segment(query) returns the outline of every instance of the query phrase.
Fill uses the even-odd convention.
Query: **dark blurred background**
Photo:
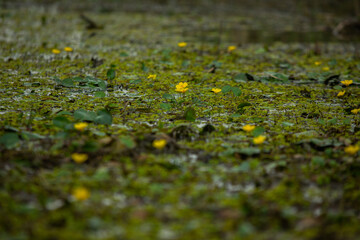
[[[359,17],[360,13],[360,0],[270,0],[75,0],[62,0],[58,1],[50,0],[1,0],[1,8],[18,8],[38,5],[41,6],[56,6],[61,10],[77,10],[105,12],[110,11],[134,11],[139,12],[143,11],[175,13],[196,12],[203,14],[210,14],[216,12],[220,12],[230,14],[237,14],[238,12],[251,11],[261,9],[265,9],[268,11],[278,11],[290,13],[295,13],[300,11],[307,15],[314,11],[323,12],[349,17]]]

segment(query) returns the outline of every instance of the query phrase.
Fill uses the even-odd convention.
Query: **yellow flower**
[[[322,70],[325,71],[329,71],[330,69],[330,68],[326,66],[327,67],[323,67]]]
[[[266,137],[267,136],[264,136],[260,135],[260,136],[253,138],[253,143],[256,144],[261,144],[265,141]]]
[[[61,51],[58,49],[52,49],[52,53],[55,54],[59,54]]]
[[[86,161],[88,159],[88,155],[87,154],[79,153],[74,153],[71,155],[71,159],[72,158],[74,162],[78,163],[82,163]]]
[[[244,125],[242,129],[247,132],[250,132],[254,130],[255,128],[255,126],[253,125],[245,125],[245,127]]]
[[[184,93],[189,89],[187,88],[186,88],[188,84],[189,83],[183,82],[185,83],[181,82],[180,83],[176,85],[176,91],[179,92]]]
[[[340,91],[337,95],[339,97],[343,96],[345,93],[345,89],[344,91]]]
[[[151,74],[146,78],[155,80],[156,78],[156,74]]]
[[[179,42],[178,45],[178,47],[186,47],[187,45],[187,43],[185,42]]]
[[[359,109],[354,109],[350,111],[354,114],[356,114],[360,111],[360,107]]]
[[[158,140],[154,140],[152,144],[154,148],[158,149],[162,149],[166,146],[167,142],[165,139],[160,139]]]
[[[345,147],[344,151],[348,154],[352,155],[356,154],[359,150],[360,149],[359,146],[352,145],[348,145],[350,146]]]
[[[75,129],[80,131],[84,131],[84,130],[88,125],[88,123],[82,122],[80,123],[78,123],[74,124],[74,127]]]
[[[316,61],[313,63],[317,66],[321,65],[321,61]]]
[[[230,46],[227,48],[228,52],[231,52],[235,50],[236,48],[236,46],[232,46],[234,45]]]
[[[344,80],[340,82],[346,86],[348,86],[352,84],[353,82],[353,80]]]
[[[221,92],[221,89],[217,88],[212,88],[212,90],[214,93],[218,93]]]
[[[66,47],[63,49],[67,52],[72,52],[73,50],[74,49],[70,47]]]
[[[72,195],[75,199],[79,201],[83,201],[89,198],[90,197],[90,193],[86,188],[82,187],[78,187],[73,190]]]

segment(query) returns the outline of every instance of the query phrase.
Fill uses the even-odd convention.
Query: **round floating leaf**
[[[265,129],[263,127],[259,126],[257,127],[252,131],[252,135],[255,137],[262,135],[265,131]]]
[[[66,116],[56,116],[53,120],[53,125],[60,128],[64,129],[68,129],[71,124],[70,120],[65,117]]]
[[[143,81],[140,79],[134,79],[136,80],[132,80],[131,79],[130,84],[139,84]]]
[[[243,148],[238,151],[239,153],[247,156],[251,156],[255,155],[260,154],[261,150],[259,148],[251,147],[246,147],[248,148]]]
[[[81,121],[94,121],[96,117],[96,114],[94,112],[83,110],[85,109],[79,109],[74,112],[74,118]]]
[[[245,102],[241,103],[238,105],[238,110],[243,110],[244,106],[245,107],[251,106],[251,103]]]
[[[161,103],[160,106],[160,108],[166,111],[169,111],[171,109],[172,105],[169,103]]]
[[[232,87],[231,90],[235,96],[240,96],[242,92],[241,92],[240,88],[236,87]]]
[[[129,136],[124,136],[120,137],[121,144],[122,143],[128,148],[134,148],[136,145],[133,139]]]
[[[58,116],[66,115],[70,115],[71,117],[72,113],[68,111],[61,111],[56,114]]]
[[[169,100],[173,100],[174,98],[174,96],[168,93],[165,93],[165,95],[164,93],[162,97],[165,99]]]
[[[282,122],[282,126],[287,127],[295,126],[294,125],[294,123],[286,122]]]
[[[107,72],[107,79],[109,80],[113,80],[115,77],[115,70],[113,69],[109,69]]]
[[[28,140],[44,139],[45,137],[36,133],[29,132],[27,131],[23,131],[21,134],[22,138]]]
[[[96,114],[98,115],[95,118],[95,122],[99,124],[110,125],[112,124],[112,117],[109,111],[105,109],[100,109],[102,110],[98,110]]]
[[[61,81],[61,85],[67,87],[74,87],[74,83],[72,79],[71,78],[67,78]]]
[[[13,132],[9,132],[11,133],[6,133],[1,136],[0,139],[0,143],[4,145],[5,145],[6,148],[10,149],[15,147],[20,140],[18,134]]]
[[[229,85],[224,86],[221,90],[223,92],[221,93],[226,93],[230,91],[231,91],[232,87]]]
[[[98,98],[104,98],[105,96],[105,92],[101,91],[99,91],[95,93],[94,96]]]

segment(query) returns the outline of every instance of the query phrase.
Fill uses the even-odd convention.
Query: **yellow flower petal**
[[[154,148],[158,149],[162,149],[166,146],[167,142],[165,139],[160,139],[158,140],[154,140],[152,144]]]
[[[244,125],[242,129],[247,132],[250,132],[254,130],[255,129],[255,125],[245,125],[245,127]]]
[[[66,47],[63,49],[67,52],[72,52],[73,50],[74,49],[70,47]]]
[[[260,135],[260,136],[253,138],[253,143],[256,144],[261,144],[265,141],[266,137],[267,136]]]
[[[354,109],[350,111],[354,114],[356,114],[360,111],[360,107],[359,109]]]
[[[61,51],[58,49],[52,49],[52,53],[55,54],[59,54]]]
[[[155,74],[150,74],[148,77],[148,79],[152,79],[155,80],[157,75]]]
[[[221,89],[217,88],[212,88],[212,90],[214,93],[218,93],[221,92]]]
[[[79,153],[74,153],[71,155],[71,159],[72,158],[74,162],[78,163],[82,163],[86,161],[88,159],[88,155],[87,154]]]
[[[89,198],[90,197],[90,193],[87,188],[82,187],[78,187],[73,190],[72,195],[75,199],[79,201],[83,201]]]
[[[227,50],[229,51],[227,52],[231,52],[235,50],[236,48],[236,46],[232,46],[234,45],[230,46],[229,46]]]
[[[344,151],[348,154],[353,155],[357,153],[360,149],[359,146],[354,145],[350,145],[346,147],[345,147]]]
[[[343,96],[345,93],[345,89],[344,91],[340,91],[337,95],[339,97]]]
[[[178,45],[178,47],[186,47],[187,45],[187,43],[185,42],[179,42]]]
[[[80,123],[78,123],[74,124],[74,127],[75,129],[80,131],[84,131],[84,130],[88,125],[88,123],[82,122]]]
[[[321,62],[320,61],[316,61],[313,63],[317,66],[321,65]]]
[[[341,81],[342,84],[346,86],[348,86],[352,84],[353,82],[353,80],[345,80]]]
[[[330,69],[330,68],[326,66],[327,67],[323,67],[322,70],[325,71],[329,71]]]
[[[185,87],[189,86],[188,85],[188,83],[184,82],[185,83],[181,82],[180,83],[176,85],[176,87],[175,91],[183,93],[187,91],[189,89]]]

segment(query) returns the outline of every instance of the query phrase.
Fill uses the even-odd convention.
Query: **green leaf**
[[[187,67],[189,66],[191,62],[188,60],[184,60],[182,63],[182,67],[186,68]]]
[[[98,98],[104,98],[105,96],[105,92],[101,91],[99,91],[95,93],[94,96]]]
[[[328,120],[329,125],[330,124],[336,124],[337,122],[337,118],[332,118],[334,119]]]
[[[314,156],[316,157],[313,157],[311,161],[313,165],[322,166],[326,165],[325,164],[325,161],[323,157],[318,156]]]
[[[140,79],[134,79],[136,80],[132,80],[128,83],[133,84],[139,84],[143,81]]]
[[[56,116],[68,115],[72,116],[70,115],[73,115],[71,112],[67,111],[61,111],[57,113]]]
[[[243,110],[244,107],[250,106],[252,105],[248,102],[242,102],[244,103],[240,103],[237,107],[238,110]]]
[[[246,172],[250,171],[250,163],[247,161],[243,162],[239,165],[241,166],[238,166],[234,167],[234,170],[238,172]]]
[[[74,87],[74,83],[72,79],[71,78],[67,78],[61,81],[61,85],[67,87]]]
[[[121,52],[119,56],[122,57],[128,57],[129,55],[125,52]]]
[[[96,114],[94,112],[83,110],[85,109],[79,109],[74,112],[74,118],[81,121],[94,121],[96,117]]]
[[[97,142],[95,141],[89,140],[87,141],[86,141],[84,145],[82,147],[82,151],[87,152],[96,152],[99,148],[99,146]]]
[[[87,79],[86,79],[79,77],[75,77],[71,79],[74,81],[79,82],[87,82]]]
[[[248,155],[246,156],[251,156],[255,155],[260,154],[261,150],[259,148],[251,147],[246,147],[248,148],[243,148],[238,151],[241,154]]]
[[[144,72],[148,72],[149,70],[143,61],[141,64],[141,70]]]
[[[240,96],[242,92],[241,92],[240,88],[236,87],[232,87],[231,90],[233,92],[234,96]]]
[[[348,125],[351,123],[351,119],[347,118],[343,120],[343,124]]]
[[[244,73],[240,73],[234,76],[234,80],[237,82],[244,81],[248,80],[246,74]]]
[[[232,90],[232,87],[229,85],[224,86],[221,90],[223,92],[221,93],[226,93]]]
[[[165,95],[164,93],[162,97],[165,99],[169,100],[173,100],[174,98],[174,96],[168,93],[165,93]]]
[[[108,70],[107,73],[107,79],[109,80],[113,80],[114,79],[116,74],[114,68],[113,70],[112,68]]]
[[[60,128],[65,129],[69,129],[71,125],[71,123],[69,119],[68,119],[64,116],[56,116],[53,120],[53,125]]]
[[[109,111],[105,109],[100,109],[102,110],[98,110],[96,114],[97,114],[97,115],[94,121],[99,124],[110,125],[112,124],[112,117]]]
[[[186,107],[184,114],[184,118],[188,121],[192,121],[192,122],[196,120],[196,112],[194,108],[190,107],[188,107],[187,109]]]
[[[322,119],[318,119],[319,124],[324,125],[327,123]]]
[[[135,147],[136,145],[136,144],[132,138],[133,137],[127,136],[121,136],[120,138],[120,142],[124,144],[127,148],[131,148],[130,149]]]
[[[9,132],[11,133],[6,133],[1,136],[0,139],[0,143],[2,144],[8,149],[14,148],[20,140],[18,135],[17,133]]]
[[[295,126],[294,125],[294,123],[286,122],[282,122],[282,126],[287,127]]]
[[[99,79],[98,83],[98,87],[102,89],[102,90],[106,90],[107,86],[107,82],[100,79]]]
[[[99,167],[96,171],[92,177],[93,180],[99,182],[108,180],[110,178],[109,169],[110,168],[104,167]]]
[[[253,117],[251,118],[253,122],[257,123],[258,122],[263,122],[264,120],[264,118],[260,117]]]
[[[24,139],[29,140],[44,139],[45,137],[36,133],[29,132],[27,131],[23,131],[21,134],[23,138]]]
[[[169,103],[161,103],[160,106],[161,109],[168,111],[172,108],[172,105]]]
[[[262,135],[265,131],[265,129],[263,127],[259,126],[257,127],[252,131],[252,135],[255,137]]]

